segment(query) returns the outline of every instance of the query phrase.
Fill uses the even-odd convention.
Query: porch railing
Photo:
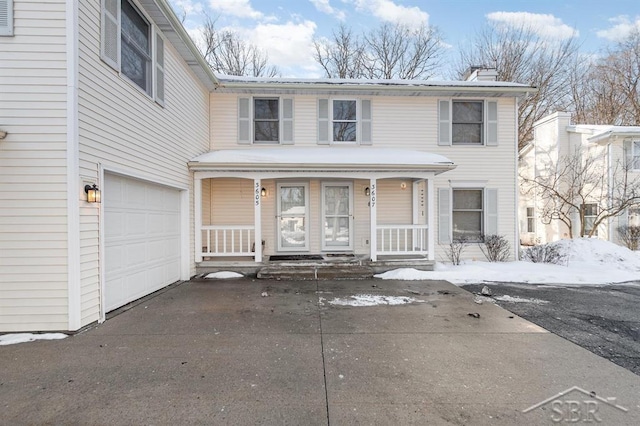
[[[422,255],[427,255],[428,251],[428,225],[377,225],[377,255],[405,255],[409,254]]]
[[[254,252],[253,244],[255,240],[255,230],[253,225],[235,225],[221,226],[202,226],[202,257],[223,256],[252,256]]]

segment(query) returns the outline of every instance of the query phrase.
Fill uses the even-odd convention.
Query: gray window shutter
[[[286,145],[290,145],[294,144],[294,133],[293,129],[294,119],[294,109],[293,102],[294,102],[292,98],[283,98],[282,101],[282,129],[281,144]]]
[[[630,170],[636,169],[636,165],[634,164],[633,157],[633,144],[631,140],[625,140],[623,143],[624,156],[625,166]]]
[[[13,0],[0,0],[0,36],[14,36],[13,19]]]
[[[498,146],[498,122],[497,101],[489,101],[486,103],[487,109],[487,125],[486,146]]]
[[[371,104],[371,100],[361,100],[361,136],[360,145],[372,145],[372,119]]]
[[[451,244],[451,192],[449,188],[438,189],[438,238],[440,244]]]
[[[108,64],[117,70],[120,70],[120,0],[102,0],[101,27],[101,58]]]
[[[238,144],[251,144],[250,125],[251,124],[250,117],[250,98],[238,98]]]
[[[329,129],[330,125],[329,114],[329,99],[318,99],[318,144],[329,144]]]
[[[450,104],[450,100],[438,100],[438,121],[439,125],[438,130],[438,145],[443,146],[447,146],[451,145],[451,123]]]
[[[498,235],[498,189],[485,189],[485,224],[484,235]]]
[[[156,65],[155,93],[155,99],[160,105],[164,105],[165,98],[164,83],[165,72],[164,63],[164,42],[160,34],[156,34],[156,42],[155,46],[156,52],[155,58],[156,62],[155,67]]]

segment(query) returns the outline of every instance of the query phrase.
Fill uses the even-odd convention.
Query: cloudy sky
[[[359,34],[383,23],[400,23],[412,26],[424,23],[438,27],[451,55],[457,54],[457,47],[466,44],[483,25],[518,25],[525,21],[546,37],[558,40],[576,36],[585,52],[593,53],[624,37],[634,28],[640,28],[640,0],[536,0],[491,0],[487,1],[469,0],[169,0],[191,35],[197,40],[199,27],[205,14],[217,19],[217,27],[233,29],[249,42],[257,45],[268,53],[270,62],[279,67],[284,77],[318,77],[322,74],[312,57],[312,40],[331,36],[332,31],[342,22]]]

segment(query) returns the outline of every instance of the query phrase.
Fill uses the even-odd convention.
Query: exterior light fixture
[[[85,185],[84,189],[86,194],[87,194],[87,202],[92,203],[100,203],[101,201],[101,193],[99,189],[95,184],[92,185]]]
[[[366,196],[370,196],[370,187],[365,187],[364,192]]]
[[[266,197],[267,193],[267,192],[266,188],[262,187],[261,190],[261,195],[262,197]]]

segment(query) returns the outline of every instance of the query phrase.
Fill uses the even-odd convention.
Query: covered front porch
[[[369,266],[376,272],[402,265],[432,265],[434,260],[434,238],[435,206],[434,175],[456,167],[444,157],[420,152],[365,148],[316,148],[256,149],[250,150],[214,151],[194,159],[189,165],[194,172],[195,246],[196,264],[203,270],[226,269],[254,272],[266,265],[314,265],[316,270],[336,265]]]

